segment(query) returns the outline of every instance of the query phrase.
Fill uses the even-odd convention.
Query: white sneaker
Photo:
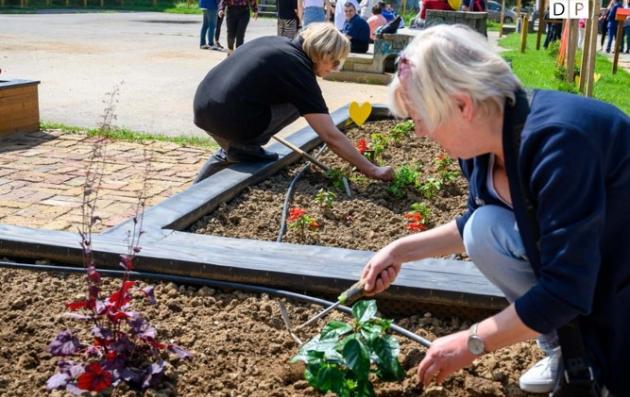
[[[531,393],[548,393],[552,392],[556,384],[559,373],[559,366],[562,355],[561,356],[560,346],[551,352],[551,354],[539,361],[521,376],[519,380],[519,385],[522,390]]]

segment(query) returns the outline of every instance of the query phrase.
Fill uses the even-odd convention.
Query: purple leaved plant
[[[66,303],[66,308],[70,311],[63,316],[84,322],[88,328],[89,340],[83,345],[72,330],[63,330],[49,343],[48,350],[52,355],[64,357],[57,363],[58,371],[48,379],[46,386],[50,390],[61,388],[72,394],[80,395],[86,392],[101,392],[124,382],[135,388],[142,389],[158,385],[164,372],[165,364],[159,352],[166,349],[181,358],[188,358],[191,354],[176,345],[159,342],[157,330],[148,323],[139,312],[131,310],[136,282],[130,280],[129,273],[133,269],[135,257],[140,251],[139,241],[142,234],[142,214],[146,199],[140,194],[133,222],[134,228],[129,233],[127,254],[120,257],[123,275],[120,285],[111,294],[105,294],[102,288],[102,277],[96,269],[92,246],[92,227],[101,219],[94,215],[95,206],[102,175],[99,160],[103,155],[103,137],[95,142],[87,173],[83,196],[83,222],[79,231],[86,277],[86,298]],[[152,286],[138,291],[150,304],[156,303]],[[141,192],[147,191],[146,179]]]

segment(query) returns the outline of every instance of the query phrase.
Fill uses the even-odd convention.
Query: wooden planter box
[[[0,137],[22,132],[31,132],[39,130],[39,120],[38,87],[39,81],[19,80],[0,80]]]

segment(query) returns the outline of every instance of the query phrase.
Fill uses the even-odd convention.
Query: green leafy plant
[[[381,156],[384,151],[389,146],[390,139],[386,134],[375,133],[370,135],[371,144],[371,148],[374,153],[374,161]]]
[[[328,209],[332,208],[334,200],[336,199],[337,195],[333,192],[327,191],[322,188],[318,192],[315,196],[315,201],[323,208],[328,208]]]
[[[419,189],[422,195],[427,199],[431,199],[442,189],[443,185],[442,181],[440,179],[433,177],[429,177],[425,182],[420,185]]]
[[[328,179],[330,179],[332,184],[337,190],[342,191],[344,190],[344,185],[343,180],[345,176],[344,172],[340,169],[336,168],[330,168],[325,174]]]
[[[450,169],[454,162],[454,160],[446,155],[447,154],[441,153],[434,161],[436,168],[436,170],[443,185],[451,182],[455,180],[457,176],[456,172]]]
[[[402,139],[408,137],[414,129],[414,124],[412,120],[406,120],[396,124],[389,133],[389,134],[395,143],[399,143]]]
[[[329,322],[318,335],[302,346],[297,355],[292,358],[291,362],[303,361],[306,365],[304,376],[310,385],[322,392],[330,391],[341,397],[366,397],[375,396],[374,388],[370,380],[370,374],[374,372],[381,381],[400,381],[406,375],[398,359],[400,351],[397,339],[385,333],[393,322],[376,317],[377,307],[374,300],[356,302],[352,309],[353,320],[349,323],[335,320]]]
[[[405,195],[405,190],[409,187],[416,188],[418,187],[419,175],[419,171],[416,167],[404,165],[395,170],[395,174],[393,179],[388,187],[388,191],[396,198],[401,198]]]

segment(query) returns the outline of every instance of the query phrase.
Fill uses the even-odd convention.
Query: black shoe
[[[217,172],[223,169],[234,162],[229,160],[224,150],[221,148],[212,155],[209,159],[204,165],[193,182],[194,184],[199,182],[203,180]]]
[[[227,155],[227,160],[235,162],[268,162],[277,160],[279,156],[277,153],[270,152],[259,146],[255,147],[249,148],[237,148],[233,147],[229,148]]]

